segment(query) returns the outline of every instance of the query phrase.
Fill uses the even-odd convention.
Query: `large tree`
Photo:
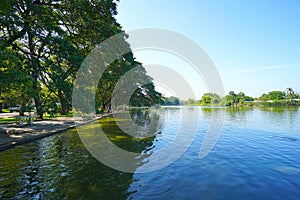
[[[56,94],[62,106],[61,113],[65,113],[70,109],[72,82],[76,72],[79,67],[83,57],[92,49],[94,45],[102,41],[108,37],[116,33],[120,28],[113,17],[116,13],[116,4],[112,1],[76,1],[72,0],[62,1],[47,1],[37,0],[33,1],[19,0],[11,1],[4,1],[1,11],[0,23],[1,27],[0,35],[1,39],[2,49],[12,48],[14,52],[24,57],[27,62],[26,69],[31,77],[31,86],[30,90],[36,106],[38,115],[42,118],[43,114],[43,110],[41,102],[41,84],[46,85],[50,91]]]
[[[112,0],[95,1],[89,0],[4,0],[0,9],[0,39],[1,51],[5,51],[9,50],[17,57],[22,57],[20,67],[23,69],[17,71],[26,75],[26,90],[30,93],[25,95],[33,98],[37,109],[37,113],[42,119],[44,111],[44,97],[42,89],[48,88],[48,93],[56,95],[57,99],[60,103],[61,107],[61,113],[64,114],[71,109],[71,100],[73,84],[77,72],[83,60],[93,48],[109,37],[122,32],[122,27],[115,21],[116,9],[116,2]],[[111,100],[112,90],[116,83],[123,74],[137,65],[132,53],[120,56],[117,60],[110,64],[99,83],[96,95],[98,103],[103,107],[109,105]],[[137,91],[141,98],[155,99],[159,97],[158,93],[154,92],[154,85],[151,83],[146,86],[142,87],[142,93]],[[128,46],[124,38],[121,43]],[[6,84],[3,79],[1,84]],[[12,88],[5,87],[9,90]],[[148,90],[152,92],[144,92]]]

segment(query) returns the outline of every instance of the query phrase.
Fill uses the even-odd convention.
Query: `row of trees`
[[[21,109],[33,103],[36,107],[38,116],[43,119],[43,114],[59,105],[59,112],[64,115],[72,109],[72,91],[77,72],[85,58],[95,46],[111,36],[116,34],[123,33],[122,28],[115,20],[116,10],[116,2],[112,0],[96,1],[74,0],[2,0],[0,10],[0,113],[3,106],[9,106],[15,104],[21,104]],[[119,79],[128,71],[138,66],[140,67],[142,63],[137,62],[131,52],[124,55],[120,55],[118,59],[108,66],[100,80],[96,92],[96,108],[103,109],[110,106],[112,92]],[[131,105],[148,105],[158,103],[160,99],[160,94],[155,91],[151,78],[146,76],[144,68],[139,68],[145,79],[150,79],[150,83],[142,86],[137,78],[135,84],[140,86],[135,92],[131,101]],[[130,46],[125,42],[126,34],[118,46]],[[136,77],[132,77],[134,81]]]
[[[271,91],[265,94],[262,94],[260,97],[256,98],[246,95],[242,92],[236,93],[234,91],[230,91],[226,96],[222,97],[217,94],[213,93],[205,93],[200,100],[188,99],[187,101],[183,101],[176,97],[164,97],[163,105],[197,105],[208,106],[212,105],[227,106],[234,106],[232,107],[241,106],[247,106],[256,104],[259,105],[300,105],[300,95],[291,88],[288,88],[284,91]]]

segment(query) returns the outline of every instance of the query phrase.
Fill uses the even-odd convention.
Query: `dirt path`
[[[111,113],[96,117],[91,120],[85,120],[81,118],[66,117],[60,118],[56,118],[52,120],[35,121],[33,125],[29,126],[20,127],[15,124],[17,123],[0,125],[0,151],[6,150],[15,146],[23,144],[39,139],[58,133],[63,132],[67,130],[75,127],[75,120],[77,125],[78,124],[82,125],[106,116],[110,115]]]
[[[19,113],[0,113],[0,119],[3,118],[11,118],[15,117],[19,115]]]

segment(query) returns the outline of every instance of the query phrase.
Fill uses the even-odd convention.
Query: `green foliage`
[[[180,99],[177,97],[172,96],[170,97],[164,97],[164,100],[163,105],[177,105],[175,106],[180,105]]]
[[[254,98],[249,96],[246,96],[245,93],[241,92],[240,91],[237,95],[234,91],[230,91],[228,95],[225,96],[223,103],[225,102],[226,107],[227,106],[235,106],[233,107],[240,106],[248,106],[253,104],[249,103],[251,104],[248,103],[254,101]]]
[[[300,101],[296,100],[299,99],[299,95],[291,88],[287,88],[286,91],[270,91],[269,93],[261,95],[258,99],[259,101],[256,103],[255,104],[259,106],[271,107],[282,106],[298,106],[300,105]]]
[[[16,119],[14,118],[0,118],[0,124],[8,124],[16,122]]]
[[[201,104],[204,105],[217,105],[221,102],[221,98],[218,94],[212,93],[207,93],[203,94],[203,95],[201,99]]]
[[[281,100],[285,99],[285,92],[281,91],[270,91],[270,92],[259,97],[260,100],[266,100],[264,101],[273,100]]]
[[[226,106],[236,106],[239,100],[238,97],[238,95],[233,92],[235,91],[230,91],[228,95],[226,95]]]
[[[212,99],[210,95],[203,95],[201,99],[202,105],[210,105],[212,101]]]
[[[256,99],[250,96],[244,96],[244,100],[250,102],[255,100]]]
[[[189,105],[197,105],[200,103],[198,101],[192,98],[188,98],[190,99],[187,99],[186,104]]]
[[[12,102],[20,104],[24,107],[33,99],[36,107],[38,115],[42,117],[45,112],[67,114],[72,108],[71,100],[73,84],[78,70],[83,60],[95,46],[111,36],[122,32],[121,26],[116,22],[115,17],[117,13],[116,2],[112,0],[102,1],[70,0],[29,1],[23,0],[14,0],[8,1],[4,0],[0,9],[0,45],[1,49],[0,56],[0,110],[1,112],[3,102]],[[122,56],[109,66],[99,82],[96,94],[97,102],[96,108],[110,106],[111,97],[113,89],[120,77],[130,70],[142,64],[135,61],[132,52]],[[140,90],[137,90],[133,96],[131,103],[136,105],[141,103],[144,105],[151,105],[160,101],[160,94],[155,91],[151,79],[148,85],[141,85]],[[129,44],[127,44],[124,37],[116,47],[125,46],[130,50]],[[137,77],[133,77],[138,85],[141,81]],[[141,70],[140,73],[145,75],[144,78],[149,80],[145,72]],[[60,107],[54,107],[59,103]]]
[[[292,99],[296,97],[296,94],[292,88],[287,88],[285,94],[286,98],[290,100],[291,102],[292,100]]]

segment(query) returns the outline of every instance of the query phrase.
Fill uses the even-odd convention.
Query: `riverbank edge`
[[[41,139],[57,134],[61,133],[74,128],[89,124],[102,118],[107,117],[116,113],[106,113],[102,115],[87,121],[78,123],[73,120],[73,124],[69,124],[64,126],[66,127],[59,128],[55,128],[45,133],[36,131],[35,133],[34,131],[34,135],[22,135],[25,137],[21,138],[11,138],[6,142],[4,142],[0,141],[0,152],[28,143]],[[8,134],[6,133],[0,133],[1,134]]]

